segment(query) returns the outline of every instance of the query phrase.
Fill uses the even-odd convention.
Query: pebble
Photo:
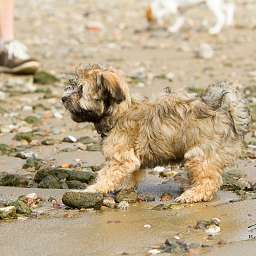
[[[156,255],[161,253],[162,252],[158,249],[152,249],[148,251],[149,255]]]
[[[31,210],[27,205],[27,204],[23,202],[24,201],[17,199],[19,200],[16,200],[12,202],[11,202],[7,205],[12,206],[14,206],[16,208],[16,212],[20,214],[23,214],[28,216],[30,215],[32,211]]]
[[[35,200],[39,197],[38,196],[36,193],[29,193],[31,194],[27,194],[25,197],[26,199],[30,199]]]
[[[30,106],[23,106],[22,111],[27,112],[32,112],[33,108]]]
[[[138,194],[134,191],[121,190],[116,196],[116,200],[117,202],[126,201],[129,203],[134,203],[136,202],[138,198]]]
[[[0,100],[5,100],[7,96],[5,95],[7,94],[1,91],[0,92]]]
[[[9,206],[5,207],[1,207],[0,210],[0,219],[15,218],[16,216],[16,208],[13,206]]]
[[[121,201],[117,206],[118,209],[124,210],[128,210],[129,207],[129,203],[126,201]]]
[[[153,170],[155,171],[153,172],[157,172],[160,173],[164,171],[165,169],[165,167],[160,166],[156,166]]]
[[[28,158],[34,159],[38,158],[38,155],[35,153],[31,151],[24,152],[26,151],[20,151],[22,152],[18,152],[15,156],[22,159],[30,159]]]
[[[62,142],[73,143],[77,142],[77,138],[73,136],[70,135],[66,137],[62,140],[64,141]]]
[[[145,223],[144,228],[149,229],[151,228],[151,225],[150,224],[146,224]]]
[[[199,49],[197,49],[195,53],[196,53],[196,57],[198,57],[204,59],[209,59],[213,58],[214,54],[214,50],[213,49],[209,44],[203,43],[201,45],[200,43]]]
[[[103,199],[103,205],[109,208],[115,209],[114,208],[116,207],[116,203],[114,199],[115,198],[109,197],[107,197]]]
[[[219,226],[212,224],[214,225],[209,225],[208,227],[205,231],[208,235],[213,236],[217,235],[221,230]]]
[[[166,77],[169,81],[173,81],[175,77],[175,74],[171,72],[170,72],[165,75]]]

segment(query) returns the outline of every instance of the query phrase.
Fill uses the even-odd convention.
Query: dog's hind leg
[[[133,172],[133,173],[126,178],[125,179],[122,183],[120,189],[123,190],[132,190],[136,189],[137,185],[144,176],[145,174],[145,170],[142,170],[140,169]]]
[[[182,195],[176,198],[176,202],[187,203],[192,203],[202,201],[207,201],[211,200],[220,187],[222,183],[222,179],[221,175],[224,167],[222,161],[221,157],[215,153],[214,149],[207,145],[203,145],[201,146],[195,147],[188,151],[185,155],[185,161],[186,159],[185,167],[187,170],[192,182],[192,187],[184,192]]]
[[[88,192],[97,192],[106,193],[114,191],[120,188],[127,178],[132,175],[134,171],[138,170],[140,166],[140,161],[136,156],[133,149],[129,150],[123,150],[118,153],[114,154],[114,155],[111,159],[107,161],[105,167],[99,171],[97,176],[96,183],[88,187],[85,191]]]
[[[215,25],[211,28],[209,29],[209,33],[212,34],[218,34],[222,29],[225,23],[225,14],[223,8],[223,4],[222,0],[217,0],[211,1],[213,0],[208,0],[207,3],[208,8],[210,9],[215,16],[216,17],[216,21]]]
[[[168,31],[171,33],[176,33],[180,31],[180,30],[183,26],[185,22],[185,18],[183,16],[179,15],[176,20],[174,24],[168,28]]]
[[[225,3],[223,7],[226,14],[226,18],[225,22],[227,26],[233,26],[234,24],[235,9],[235,5],[232,3]]]

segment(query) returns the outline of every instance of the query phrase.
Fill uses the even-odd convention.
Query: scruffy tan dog
[[[157,101],[153,103],[147,101],[135,102],[130,98],[128,87],[117,72],[111,69],[104,69],[97,65],[93,65],[78,71],[74,78],[69,80],[62,100],[65,107],[70,111],[72,119],[77,122],[90,122],[94,123],[96,130],[103,138],[103,152],[106,159],[105,167],[99,171],[96,183],[88,187],[85,191],[92,192],[100,192],[104,193],[117,190],[122,184],[135,185],[137,173],[143,168],[166,164],[174,160],[185,160],[185,166],[191,178],[192,186],[176,199],[177,202],[187,203],[211,200],[221,185],[223,169],[240,155],[242,137],[247,133],[250,120],[250,114],[239,94],[238,90],[234,88],[233,84],[226,82],[218,82],[208,87],[204,95],[197,99],[189,99],[170,93]]]

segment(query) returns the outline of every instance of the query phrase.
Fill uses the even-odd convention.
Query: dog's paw
[[[190,189],[185,191],[185,192],[175,199],[175,202],[180,203],[196,203],[202,201],[208,201],[212,199],[212,197],[203,193],[198,191],[197,189],[193,188]]]
[[[174,26],[170,26],[168,29],[168,32],[172,34],[174,34],[178,33],[180,29]]]
[[[214,28],[210,28],[208,32],[210,35],[218,35],[220,33],[221,29],[220,28],[212,27]]]

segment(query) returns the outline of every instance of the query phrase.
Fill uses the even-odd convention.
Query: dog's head
[[[151,5],[147,6],[147,7],[145,11],[145,15],[146,19],[148,22],[148,23],[152,24],[156,23],[156,18],[152,9],[152,6]]]
[[[110,113],[112,108],[117,105],[126,100],[129,96],[127,85],[123,82],[119,75],[114,70],[101,68],[99,65],[91,65],[87,67],[82,69],[78,69],[74,77],[68,80],[66,88],[64,90],[64,94],[62,98],[62,101],[65,107],[71,114],[72,119],[77,122],[89,122],[98,123],[105,115]]]

